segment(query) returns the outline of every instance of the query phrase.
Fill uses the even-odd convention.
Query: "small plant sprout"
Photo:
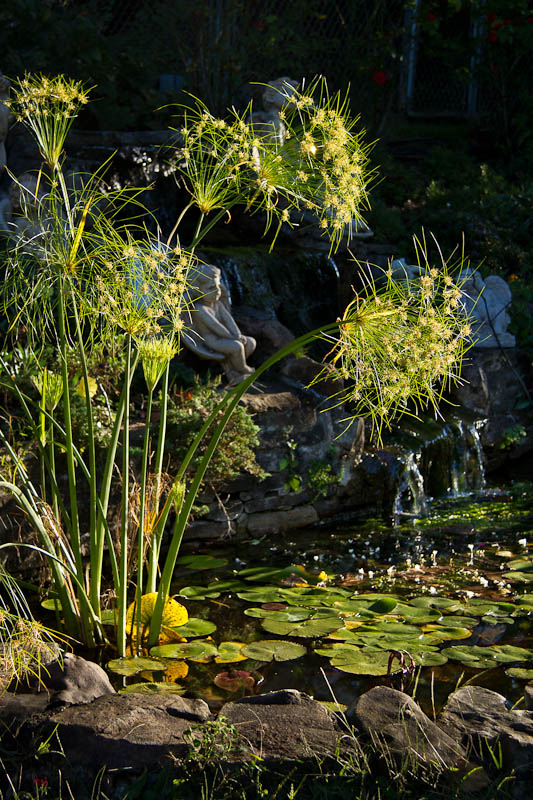
[[[468,543],[468,548],[470,552],[469,560],[468,564],[473,566],[474,562],[474,558],[475,546],[473,543]]]

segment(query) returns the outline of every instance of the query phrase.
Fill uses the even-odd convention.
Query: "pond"
[[[414,693],[425,710],[439,709],[457,685],[469,681],[499,691],[514,703],[521,698],[525,679],[533,679],[533,487],[528,483],[488,490],[431,503],[429,515],[391,526],[372,519],[332,529],[326,525],[271,538],[203,545],[184,545],[172,591],[187,608],[190,619],[186,626],[167,631],[172,642],[151,650],[148,663],[110,662],[119,673],[136,672],[134,676],[115,675],[116,685],[124,690],[156,691],[158,686],[205,699],[213,710],[245,693],[259,693],[291,687],[312,694],[317,700],[348,705],[367,688],[383,683]]]

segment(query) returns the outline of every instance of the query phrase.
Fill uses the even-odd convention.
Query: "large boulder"
[[[379,748],[404,755],[410,755],[416,760],[446,768],[464,767],[466,763],[466,752],[459,742],[446,733],[424,713],[418,705],[410,696],[399,691],[385,686],[377,686],[362,695],[348,711],[348,719],[369,736],[373,743]]]
[[[295,690],[280,690],[256,696],[248,697],[224,705],[220,713],[233,725],[237,728],[247,749],[263,759],[304,759],[335,754],[339,740],[343,733],[343,729],[333,714],[308,695]],[[348,745],[355,746],[355,739],[350,738],[349,742],[343,744],[343,749]]]
[[[450,697],[439,719],[440,727],[450,735],[461,740],[463,744],[490,761],[489,747],[497,754],[501,745],[504,766],[509,769],[514,769],[521,777],[528,776],[533,777],[533,710],[511,710],[509,702],[502,695],[482,687],[469,685],[461,688]]]

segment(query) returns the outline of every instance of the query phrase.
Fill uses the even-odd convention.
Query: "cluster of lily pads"
[[[313,652],[328,659],[331,667],[356,675],[382,676],[409,667],[436,667],[452,660],[465,667],[482,670],[504,665],[510,677],[533,678],[533,649],[509,644],[468,644],[476,627],[500,624],[511,627],[516,619],[533,614],[533,594],[522,594],[512,601],[463,596],[459,600],[425,593],[409,598],[394,594],[358,593],[352,587],[329,585],[326,574],[311,577],[302,566],[293,566],[283,569],[257,567],[241,570],[232,578],[212,581],[206,585],[183,586],[177,597],[184,601],[213,601],[233,595],[248,604],[243,614],[256,620],[265,637],[249,642],[212,640],[217,626],[209,620],[191,618],[184,624],[166,627],[167,642],[150,649],[149,658],[114,659],[108,668],[123,675],[139,673],[152,679],[152,685],[136,683],[126,687],[128,691],[157,691],[158,682],[153,679],[159,672],[163,677],[161,686],[185,676],[187,662],[230,664],[247,660],[254,662],[289,661]],[[229,673],[221,673],[214,682],[223,688],[232,689],[232,667]],[[250,688],[249,673],[241,671],[235,685]],[[177,682],[173,691],[185,691]],[[182,672],[175,677],[178,663]]]

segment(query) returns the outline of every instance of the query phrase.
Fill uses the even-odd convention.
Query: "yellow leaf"
[[[172,598],[167,597],[163,610],[162,621],[162,625],[166,628],[173,628],[178,627],[184,624],[188,621],[188,614],[185,607]],[[148,631],[153,614],[157,597],[157,593],[153,592],[142,596],[141,601],[140,615],[141,635],[144,636]],[[137,611],[136,602],[134,602],[127,608],[126,623],[128,633],[132,639],[137,639]]]
[[[97,382],[95,378],[89,377],[88,379],[89,387],[89,391],[91,399],[93,398],[97,391],[98,386]],[[76,389],[76,393],[80,396],[85,399],[86,395],[85,388],[85,383],[81,379]]]
[[[167,669],[163,677],[164,682],[176,682],[186,677],[189,671],[189,667],[186,662],[182,660],[178,660],[168,664]]]

